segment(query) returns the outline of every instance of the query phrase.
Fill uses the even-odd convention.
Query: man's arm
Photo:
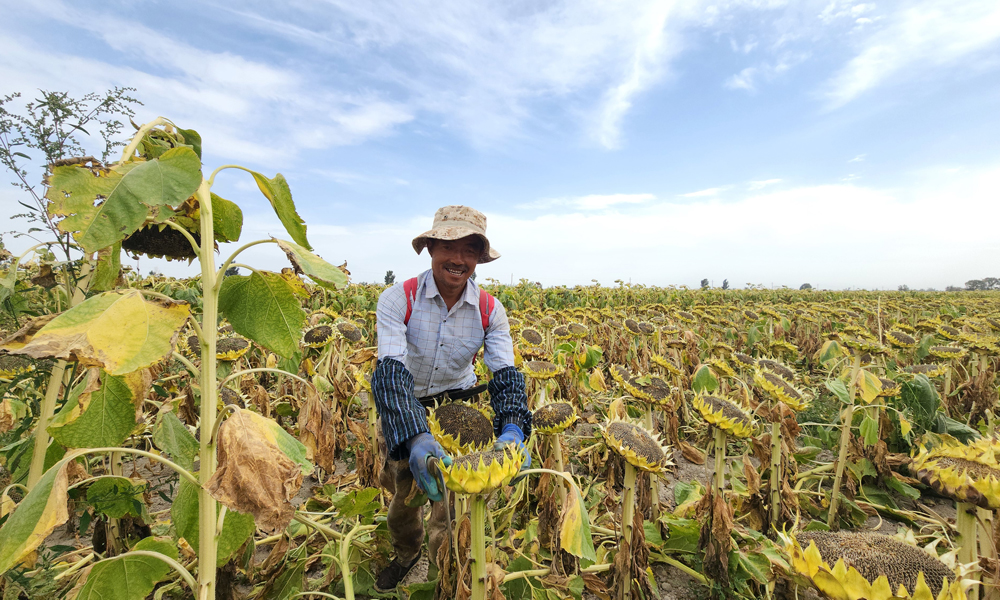
[[[386,290],[380,295],[376,312],[378,339],[378,360],[371,382],[373,395],[381,422],[389,458],[393,460],[403,460],[408,454],[406,441],[421,433],[429,432],[425,410],[415,397],[413,377],[404,364],[407,346],[406,339],[406,327],[403,322],[405,311],[405,298],[401,284]]]
[[[532,413],[528,408],[525,383],[523,375],[514,365],[513,344],[509,328],[509,324],[504,307],[498,301],[494,310],[490,317],[490,324],[486,332],[484,347],[484,361],[494,375],[488,385],[491,403],[495,416],[493,424],[498,438],[506,425],[513,424],[519,427],[525,438],[531,435]]]

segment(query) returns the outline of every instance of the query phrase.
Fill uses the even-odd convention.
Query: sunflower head
[[[521,330],[519,336],[522,342],[529,346],[540,346],[544,344],[544,337],[535,329],[529,327]]]
[[[641,321],[637,324],[639,332],[645,335],[653,335],[656,331],[656,327],[651,322],[645,321]]]
[[[941,325],[936,328],[936,333],[942,337],[948,340],[953,341],[957,340],[961,337],[962,333],[959,329],[948,325]]]
[[[725,377],[732,378],[737,377],[736,373],[725,360],[717,358],[706,361],[716,373]]]
[[[563,368],[551,362],[538,360],[525,361],[521,366],[521,370],[527,377],[535,379],[551,379],[557,376],[563,372]]]
[[[303,337],[303,345],[312,348],[318,348],[326,346],[334,337],[333,327],[329,325],[319,325],[306,331]]]
[[[633,334],[638,335],[643,333],[641,330],[637,321],[631,318],[624,319],[624,326],[626,330]]]
[[[620,384],[624,386],[626,382],[630,381],[632,377],[632,374],[628,368],[620,365],[613,364],[609,366],[609,371],[613,379]]]
[[[670,448],[664,445],[656,434],[650,432],[641,425],[630,420],[614,419],[601,426],[601,432],[609,447],[638,469],[656,473],[660,473],[673,464],[670,459]]]
[[[972,444],[966,445],[951,437],[942,436],[944,441],[941,445],[930,450],[922,446],[910,465],[910,469],[917,474],[917,478],[941,494],[959,501],[973,504],[989,510],[1000,508],[1000,464],[997,460],[997,455],[1000,451],[1000,442],[993,438],[981,438]]]
[[[539,324],[543,327],[548,328],[552,328],[556,326],[559,322],[554,317],[550,315],[546,315],[539,320]]]
[[[246,409],[247,403],[247,398],[242,394],[228,387],[223,386],[219,388],[219,401],[223,406],[232,404]]]
[[[360,342],[364,339],[364,335],[361,329],[353,322],[345,320],[341,320],[333,324],[340,336],[341,336],[350,343],[353,344]]]
[[[876,355],[885,352],[885,347],[880,344],[876,341],[865,337],[845,336],[841,336],[842,343],[856,352],[864,354]]]
[[[249,349],[250,345],[247,339],[237,336],[223,338],[218,340],[217,344],[216,357],[218,360],[233,361],[243,356]]]
[[[948,365],[926,364],[919,364],[905,367],[903,372],[910,374],[922,374],[930,378],[942,376],[948,371]]]
[[[181,337],[178,342],[178,347],[184,355],[190,357],[199,356],[201,351],[200,339],[196,334],[192,334]]]
[[[637,399],[645,400],[647,402],[659,405],[664,405],[668,403],[670,398],[670,387],[668,383],[661,378],[656,376],[648,376],[644,377],[633,377],[625,381],[623,385],[627,392]]]
[[[428,417],[428,425],[434,437],[448,454],[463,454],[484,449],[494,442],[494,429],[490,420],[480,409],[467,403],[457,402],[452,402],[435,407]]]
[[[781,377],[787,381],[793,381],[796,375],[792,369],[777,361],[769,359],[761,359],[757,361],[757,366],[762,369],[765,369],[774,373]]]
[[[581,338],[586,337],[589,333],[589,329],[584,325],[580,323],[576,322],[572,322],[567,325],[567,329],[574,338]]]
[[[681,373],[680,369],[674,364],[672,360],[655,353],[651,353],[650,360],[655,364],[661,367],[670,375],[675,376],[679,376]]]
[[[775,373],[761,369],[754,372],[753,378],[756,385],[768,393],[775,400],[783,403],[796,411],[804,410],[807,407],[808,403],[804,395],[792,385]]]
[[[544,434],[557,434],[562,432],[574,423],[578,417],[575,408],[571,403],[565,402],[551,402],[543,405],[533,412],[532,422],[532,426],[535,431]]]
[[[749,321],[756,321],[760,318],[757,313],[749,309],[745,309],[741,312],[744,318]]]
[[[965,600],[965,583],[960,574],[929,552],[892,537],[872,532],[843,531],[839,532],[810,531],[793,534],[779,534],[791,559],[791,564],[794,570],[810,579],[815,586],[828,597],[845,600],[894,600],[898,598],[910,598],[922,600]]]
[[[742,438],[749,437],[753,431],[753,421],[751,416],[742,406],[731,400],[717,396],[705,394],[696,394],[691,402],[707,422],[721,429],[730,435]]]
[[[691,324],[695,323],[696,319],[695,315],[689,312],[683,311],[677,311],[676,315],[679,320],[686,323]]]
[[[953,359],[959,359],[965,356],[967,353],[967,349],[957,346],[946,345],[948,346],[931,346],[928,350],[929,354],[937,358],[952,360]]]
[[[439,464],[447,488],[458,493],[473,494],[486,493],[495,489],[508,482],[516,475],[525,459],[524,453],[520,445],[508,444],[497,450],[469,453],[455,458],[450,466]]]
[[[757,360],[754,358],[746,354],[738,352],[733,352],[731,355],[732,359],[742,368],[753,368],[757,366]]]
[[[892,346],[903,349],[911,349],[917,346],[917,341],[911,336],[901,331],[897,331],[890,331],[885,334],[886,339]]]
[[[30,372],[34,370],[34,361],[26,357],[15,355],[5,354],[0,356],[0,379],[5,379],[9,380],[20,375]]]
[[[881,397],[897,397],[901,392],[901,384],[898,383],[890,379],[879,377],[882,385],[882,390],[878,395]]]

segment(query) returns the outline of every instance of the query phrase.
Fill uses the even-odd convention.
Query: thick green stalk
[[[560,472],[565,472],[564,460],[562,452],[560,434],[555,434],[546,436],[549,442],[553,458],[556,464],[556,470]],[[561,505],[560,510],[565,506],[567,495],[567,489],[560,483],[557,487]]]
[[[782,445],[781,434],[781,428],[779,422],[773,422],[771,428],[770,492],[771,500],[771,525],[777,528],[780,515],[780,477]]]
[[[27,482],[27,486],[30,491],[40,479],[44,472],[44,462],[50,438],[46,428],[54,415],[56,402],[65,377],[66,361],[58,360],[52,370],[41,407],[41,412],[35,430],[34,447]]]
[[[860,370],[860,354],[855,351],[848,389],[849,403],[843,414],[838,455],[827,524],[830,529],[835,531],[839,529],[839,523],[837,516],[840,500],[840,492],[847,455],[855,404],[854,405],[855,382]]]
[[[486,499],[483,494],[476,494],[471,496],[471,552],[472,556],[471,575],[471,600],[486,600],[486,562],[485,539]]]
[[[963,563],[978,563],[977,530],[977,509],[974,504],[962,502],[956,502],[956,526],[958,530],[960,547],[958,557],[959,561]],[[971,572],[967,577],[973,579],[977,582],[967,591],[967,600],[979,600],[979,575]]]
[[[720,428],[716,427],[714,435],[715,471],[713,481],[716,493],[719,494],[723,493],[725,478],[726,465],[725,461],[726,457],[726,443],[727,435],[725,431]]]
[[[654,521],[658,520],[660,514],[659,507],[659,479],[654,476],[650,476],[651,508],[651,516]],[[646,427],[651,433],[655,433],[654,427],[653,410],[653,406],[648,406],[645,412],[645,423]]]
[[[624,486],[622,505],[622,533],[625,544],[629,549],[633,539],[633,523],[635,511],[635,490],[637,471],[634,465],[626,461],[625,465]],[[620,600],[626,600],[630,597],[631,571],[617,574],[624,579],[621,586]]]
[[[217,514],[216,502],[206,489],[207,483],[216,470],[215,446],[210,434],[213,430],[216,418],[217,405],[216,356],[219,289],[217,285],[214,255],[214,237],[213,218],[209,183],[204,179],[196,193],[200,208],[201,246],[200,262],[202,269],[203,307],[201,346],[201,399],[199,427],[200,431],[199,514],[199,600],[211,600],[215,598],[217,550],[216,526]]]

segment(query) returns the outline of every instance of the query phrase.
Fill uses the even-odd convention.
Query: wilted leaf
[[[695,373],[692,379],[692,389],[697,393],[701,393],[706,392],[711,393],[719,387],[719,383],[716,377],[707,364],[702,364]]]
[[[173,411],[160,412],[153,430],[153,441],[156,446],[169,454],[173,461],[183,468],[190,470],[199,451],[199,446],[198,442],[183,423],[179,419]]]
[[[319,285],[332,290],[341,289],[348,284],[348,277],[343,271],[327,262],[312,252],[296,244],[282,240],[277,240],[277,244],[286,254],[297,273],[302,273],[309,277]]]
[[[79,385],[72,391],[68,400],[52,420],[47,430],[58,443],[69,448],[107,447],[120,445],[131,434],[136,424],[132,393],[123,378],[111,376],[92,368],[86,384]]]
[[[156,583],[163,579],[172,572],[172,568],[162,560],[151,556],[126,553],[119,556],[102,560],[93,565],[76,600],[142,600],[151,594]],[[176,560],[179,554],[171,541],[149,537],[139,541],[132,550],[154,551]]]
[[[880,379],[869,371],[862,369],[858,373],[855,383],[859,395],[866,404],[870,404],[882,391],[882,384]]]
[[[0,349],[6,350],[13,353],[13,351],[22,348],[47,324],[59,316],[58,314],[50,314],[34,318],[30,320],[23,326],[19,330],[0,341]]]
[[[580,491],[573,487],[567,495],[563,510],[562,522],[560,529],[560,547],[574,556],[596,562],[597,558],[590,529],[589,518]],[[562,480],[558,483],[562,486]]]
[[[303,472],[311,472],[312,466],[305,458],[305,447],[281,429],[277,423],[248,410],[238,409],[221,426],[218,433],[217,449],[219,466],[205,487],[213,496],[232,510],[252,514],[259,528],[271,533],[283,530],[295,512],[290,502],[301,487]],[[297,461],[289,457],[285,449],[292,451]]]
[[[326,471],[331,473],[335,470],[334,465],[334,455],[336,443],[332,414],[328,407],[323,403],[315,390],[310,387],[308,391],[306,400],[300,408],[298,417],[299,439],[307,450],[307,455],[317,464]]]
[[[818,357],[819,361],[823,366],[827,366],[832,361],[838,360],[850,354],[837,340],[827,340],[818,352]]]
[[[67,502],[68,476],[68,465],[71,459],[63,459],[43,474],[29,494],[25,496],[0,530],[0,574],[5,573],[38,547],[55,528],[68,520]]]
[[[214,237],[217,242],[233,242],[238,241],[241,235],[243,222],[243,213],[238,205],[213,193],[211,195]]]
[[[90,291],[98,292],[112,290],[115,286],[121,273],[121,243],[119,242],[100,250],[97,255],[97,263],[90,282]]]
[[[260,190],[270,202],[279,219],[284,226],[286,231],[296,243],[308,250],[313,249],[306,238],[306,226],[301,217],[297,214],[289,187],[283,175],[279,173],[273,179],[269,179],[259,173],[251,172]]]
[[[22,354],[37,358],[58,358],[78,362],[83,366],[99,366],[112,375],[126,374],[160,361],[171,353],[174,339],[190,313],[187,303],[156,299],[145,299],[138,290],[107,292],[90,298],[56,317],[35,333],[25,345],[19,347],[18,341],[0,346],[13,354]]]
[[[94,170],[78,165],[54,167],[49,182],[51,187],[45,197],[49,200],[49,213],[54,217],[66,217],[57,223],[60,230],[72,234],[86,252],[92,253],[119,242],[142,226],[151,210],[161,207],[176,208],[195,192],[202,180],[200,160],[192,149],[183,147],[169,150],[157,159],[145,162],[130,162],[107,169]]]
[[[198,487],[191,484],[186,479],[181,479],[177,494],[171,506],[171,518],[178,536],[183,538],[194,548],[198,548],[200,540],[199,529],[199,510],[200,502],[198,494]],[[236,512],[229,510],[224,519],[222,532],[218,539],[217,566],[222,566],[231,558],[255,531],[254,519],[252,515]],[[217,505],[217,515],[222,506]]]
[[[279,274],[268,272],[254,272],[247,276],[230,276],[225,278],[220,290],[219,311],[232,324],[235,331],[286,358],[292,356],[298,349],[306,315],[288,282]]]

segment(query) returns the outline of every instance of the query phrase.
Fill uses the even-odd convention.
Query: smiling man
[[[394,560],[378,575],[375,587],[382,592],[392,591],[419,560],[424,535],[422,506],[409,506],[406,499],[414,497],[414,485],[432,501],[429,542],[430,559],[435,560],[442,544],[449,544],[447,492],[436,475],[435,459],[449,465],[451,460],[429,432],[426,410],[436,403],[473,398],[487,388],[494,413],[495,447],[523,443],[532,426],[523,376],[514,366],[514,354],[507,316],[503,306],[475,284],[471,277],[478,265],[500,258],[485,235],[486,219],[482,213],[466,206],[447,206],[436,211],[432,229],[414,238],[412,246],[419,255],[426,246],[431,257],[431,269],[403,283],[390,287],[381,294],[377,309],[378,361],[372,377],[372,389],[381,424],[386,462],[379,481],[392,495],[387,520],[395,552]],[[478,387],[473,362],[480,348],[492,376],[487,386]],[[530,458],[521,469],[529,467]]]

